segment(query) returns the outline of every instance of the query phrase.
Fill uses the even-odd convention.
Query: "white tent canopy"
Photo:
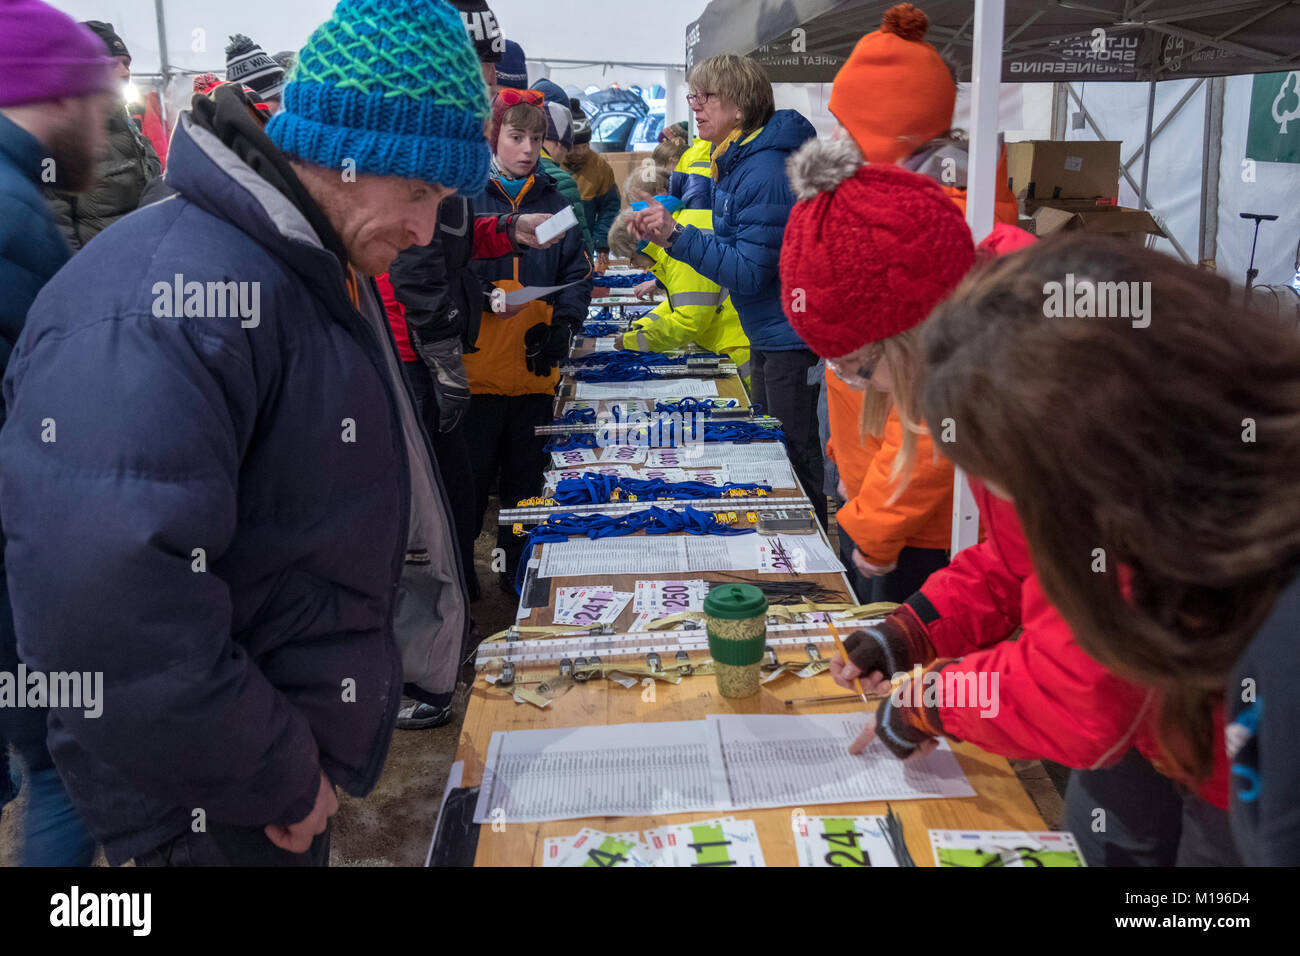
[[[161,63],[157,12],[160,8],[165,28],[168,64],[172,69],[195,73],[225,70],[224,48],[230,34],[239,32],[248,35],[269,53],[300,48],[315,27],[330,15],[336,0],[282,0],[276,3],[258,3],[239,0],[217,3],[206,0],[51,0],[52,5],[79,20],[95,19],[111,22],[132,52],[134,72],[159,73]],[[680,67],[684,62],[684,27],[704,7],[704,0],[658,0],[653,4],[597,4],[587,0],[488,0],[506,37],[520,44],[531,61],[545,60],[558,67],[562,60],[585,63],[642,64]]]
[[[519,43],[526,53],[530,78],[549,77],[562,86],[663,85],[668,92],[666,115],[668,124],[686,118],[683,29],[702,10],[705,0],[659,0],[651,7],[625,1],[610,15],[593,17],[593,0],[488,0],[506,38]],[[112,23],[132,53],[132,71],[139,76],[161,74],[159,21],[163,25],[168,73],[224,72],[226,44],[231,34],[245,33],[269,53],[299,49],[316,26],[328,17],[337,0],[288,0],[270,5],[238,0],[218,4],[199,0],[51,0],[51,4],[79,20],[100,20]],[[170,86],[168,100],[177,107],[188,99],[189,84],[179,81]]]

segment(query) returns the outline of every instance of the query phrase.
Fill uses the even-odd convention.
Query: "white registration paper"
[[[530,822],[598,816],[650,816],[669,813],[714,810],[719,797],[719,768],[708,761],[707,728],[702,720],[494,732],[490,741],[474,822]]]
[[[575,538],[564,542],[551,542],[543,545],[538,574],[542,578],[629,574],[664,574],[684,572],[756,570],[760,567],[759,535],[722,536],[673,534],[669,535],[639,535],[598,539]]]
[[[938,749],[926,755],[914,755],[905,761],[898,760],[876,739],[859,756],[849,755],[848,748],[872,717],[859,713],[815,715],[708,715],[713,763],[722,767],[728,805],[731,810],[904,799],[972,797],[976,795],[946,741],[940,740]]]
[[[844,570],[840,560],[818,534],[758,536],[759,573],[774,574],[837,573]]]
[[[945,743],[936,752],[899,761],[875,741],[862,756],[850,756],[846,750],[868,718],[861,714],[826,715],[713,715],[702,721],[639,723],[499,732],[492,733],[474,819],[476,823],[509,823],[605,816],[639,816],[884,800],[967,797],[976,795]]]
[[[574,397],[578,399],[609,399],[627,397],[653,398],[718,397],[717,381],[687,378],[666,377],[658,380],[619,382],[577,382]]]
[[[734,468],[737,463],[775,462],[788,469],[785,446],[778,442],[729,443],[719,442],[697,442],[674,448],[650,448],[646,464],[662,466],[705,467],[729,466]]]
[[[789,464],[781,460],[773,459],[764,461],[746,462],[729,462],[726,467],[729,471],[729,481],[739,484],[763,484],[775,489],[794,488],[798,487]]]

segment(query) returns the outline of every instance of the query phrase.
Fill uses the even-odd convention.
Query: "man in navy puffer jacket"
[[[438,205],[453,189],[480,192],[487,178],[486,95],[478,61],[457,12],[441,0],[342,0],[302,50],[281,110],[263,130],[236,86],[196,99],[173,134],[167,178],[179,194],[114,223],[48,283],[30,312],[3,385],[10,416],[0,437],[0,491],[19,650],[34,669],[103,673],[101,714],[66,706],[51,709],[49,748],[75,802],[112,864],[324,864],[336,786],[363,797],[380,775],[403,691],[438,706],[450,701],[468,620],[465,586],[445,500],[371,276],[385,271],[400,247],[431,240]],[[438,65],[412,87],[410,65]]]

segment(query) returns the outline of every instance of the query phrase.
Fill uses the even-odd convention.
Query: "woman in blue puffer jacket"
[[[751,398],[783,422],[792,462],[824,525],[823,464],[816,417],[818,386],[808,384],[808,372],[819,361],[789,325],[782,309],[779,266],[782,237],[794,199],[785,171],[787,157],[816,134],[811,122],[793,110],[775,111],[772,87],[759,63],[749,58],[726,53],[701,61],[690,73],[688,102],[694,112],[699,138],[712,142],[713,190],[713,232],[679,224],[656,201],[633,219],[629,229],[728,290],[751,346]]]

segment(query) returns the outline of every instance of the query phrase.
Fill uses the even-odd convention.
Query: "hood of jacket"
[[[182,115],[173,137],[167,181],[176,191],[214,217],[234,224],[301,274],[316,276],[323,270],[335,272],[337,281],[348,261],[342,241],[284,157],[249,114],[243,96],[231,87],[220,87],[212,98],[195,97],[193,110]],[[231,150],[245,165],[221,166],[203,145],[212,139]]]
[[[968,145],[965,141],[950,139],[934,140],[898,163],[902,167],[933,179],[943,185],[963,190],[967,187]]]
[[[760,152],[771,150],[787,153],[793,152],[809,139],[818,135],[811,122],[795,110],[778,110],[757,133],[743,138],[726,151],[718,160],[719,176],[723,176],[746,158]]]

